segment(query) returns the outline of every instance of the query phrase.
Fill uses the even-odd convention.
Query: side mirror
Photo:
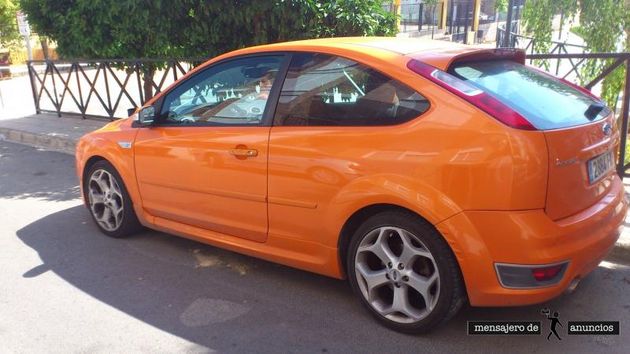
[[[141,125],[145,126],[153,124],[156,115],[154,106],[148,106],[146,107],[141,109],[138,114],[138,121]]]

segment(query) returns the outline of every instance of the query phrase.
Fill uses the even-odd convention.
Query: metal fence
[[[443,0],[433,5],[428,5],[423,3],[409,4],[400,4],[400,32],[415,32],[417,36],[433,35],[437,32],[439,23],[444,5]]]
[[[37,113],[46,112],[53,112],[57,114],[75,114],[84,117],[103,117],[113,119],[128,116],[127,109],[142,106],[147,99],[144,93],[146,84],[156,93],[161,91],[195,66],[201,59],[166,60],[156,59],[144,59],[140,60],[93,60],[71,61],[29,61],[28,66],[33,98]],[[585,53],[582,47],[580,52],[572,53],[564,43],[556,43],[551,53],[540,54],[529,51],[527,58],[532,65],[543,66],[548,70],[563,78],[576,82],[583,82],[579,69],[589,60],[606,60],[607,65],[600,66],[600,72],[588,75],[595,78],[584,86],[591,91],[606,77],[620,66],[624,66],[626,70],[624,94],[620,110],[622,132],[628,131],[628,118],[630,98],[630,53]],[[620,158],[617,168],[619,174],[625,177],[630,177],[630,173],[626,172],[630,167],[630,163],[625,165],[627,137],[625,133],[621,137]],[[533,39],[523,36],[515,36],[518,40],[517,47],[533,48]],[[146,82],[144,73],[152,68],[157,68],[155,74]]]
[[[130,60],[90,60],[68,61],[31,61],[27,62],[34,103],[37,113],[48,112],[80,115],[84,118],[89,117],[105,117],[111,119],[126,117],[128,109],[141,106],[147,99],[145,92],[145,84],[154,93],[158,93],[194,67],[201,59],[164,60],[160,59],[132,59]],[[149,81],[145,80],[146,72],[154,72]]]
[[[515,33],[513,32],[510,37],[508,47],[524,49],[529,54],[536,54],[536,39],[532,37]],[[581,45],[558,41],[550,41],[551,46],[546,54],[558,54],[581,53],[587,52],[588,47]],[[496,39],[497,47],[501,47],[504,42],[505,36],[505,29],[499,28],[497,31],[497,37]]]
[[[539,66],[544,66],[544,69],[558,76],[562,75],[563,78],[576,82],[582,82],[584,81],[580,72],[579,67],[586,62],[587,58],[576,57],[566,58],[555,56],[557,54],[578,54],[587,53],[588,49],[587,46],[557,41],[550,41],[550,49],[546,51],[545,55],[552,55],[541,62]],[[536,50],[536,39],[528,36],[512,33],[509,39],[509,47],[514,48],[519,48],[525,50],[528,55],[530,65],[535,65],[533,55],[540,54]],[[504,43],[505,33],[505,29],[498,29],[497,34],[497,47]],[[569,70],[562,70],[568,68]]]
[[[452,41],[459,42],[466,42],[468,35],[472,30],[474,19],[474,5],[471,1],[465,0],[461,0],[457,1],[449,1],[448,3],[449,9],[447,13],[447,31],[451,36]]]

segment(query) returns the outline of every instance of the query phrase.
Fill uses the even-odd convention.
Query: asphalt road
[[[541,305],[517,308],[466,308],[452,321],[427,336],[414,336],[398,334],[380,326],[363,310],[346,283],[225,251],[191,241],[152,231],[124,240],[110,239],[100,234],[80,200],[71,156],[0,141],[0,352],[91,352],[269,352],[343,353],[358,352],[396,353],[401,352],[570,352],[574,353],[627,352],[630,345],[630,267],[606,261],[584,280],[576,292]],[[543,334],[539,336],[466,336],[466,322],[474,320],[543,320]],[[621,320],[621,336],[567,336],[566,320]],[[562,341],[547,341],[548,325],[540,312],[542,306],[560,312]]]

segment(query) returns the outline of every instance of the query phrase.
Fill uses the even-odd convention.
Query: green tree
[[[224,52],[252,45],[297,39],[347,35],[395,35],[395,16],[382,9],[381,0],[327,0],[323,1],[307,0],[215,0],[211,1],[191,0],[22,0],[22,6],[35,30],[57,42],[58,53],[65,58],[144,58],[167,57],[211,57]],[[152,97],[150,80],[145,79],[145,97]],[[145,77],[152,78],[155,67],[147,66]]]
[[[15,1],[11,0],[0,0],[0,47],[8,47],[14,45],[19,39],[19,34],[17,26],[16,13],[18,7]]]
[[[630,8],[630,1],[626,0],[528,0],[523,11],[523,18],[527,32],[535,38],[534,51],[541,53],[549,52],[552,40],[552,20],[555,15],[562,13],[564,19],[570,19],[579,14],[579,27],[575,27],[571,30],[581,37],[591,52],[609,52],[630,51]],[[624,68],[620,67],[604,79],[602,97],[610,106],[615,107],[624,83]],[[613,61],[611,58],[607,60],[590,60],[581,68],[582,84],[586,84]],[[623,39],[625,34],[626,38],[625,43]]]
[[[306,5],[302,13],[311,20],[304,24],[304,28],[307,32],[309,37],[359,36],[372,35],[393,35],[396,33],[395,26],[395,16],[383,9],[381,0],[330,0],[326,1],[314,0],[301,1]]]
[[[178,30],[173,35],[173,42],[181,46],[185,55],[206,57],[243,47],[274,42],[312,38],[342,36],[395,35],[396,16],[383,9],[381,0],[270,0],[266,1],[220,0],[209,1],[187,0],[180,0],[187,15],[182,21],[185,31]]]
[[[497,31],[499,30],[499,16],[501,12],[505,12],[507,10],[508,4],[508,0],[496,0],[494,5],[495,13],[495,20]]]
[[[497,10],[497,12],[504,12],[507,10],[508,4],[508,0],[496,0],[495,3],[495,10]]]
[[[169,35],[176,32],[176,27],[182,17],[181,4],[176,1],[161,0],[145,1],[132,1],[52,0],[21,0],[21,6],[28,15],[30,23],[38,33],[46,36],[57,43],[57,52],[61,57],[78,59],[111,58],[174,57],[181,55],[181,48],[172,45]],[[153,95],[151,81],[145,78],[152,78],[157,66],[152,64],[143,67],[145,97],[149,98]]]

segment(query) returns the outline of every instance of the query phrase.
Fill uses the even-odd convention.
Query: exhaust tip
[[[578,286],[580,282],[581,278],[577,277],[573,279],[565,291],[566,294],[570,294],[574,292]]]

